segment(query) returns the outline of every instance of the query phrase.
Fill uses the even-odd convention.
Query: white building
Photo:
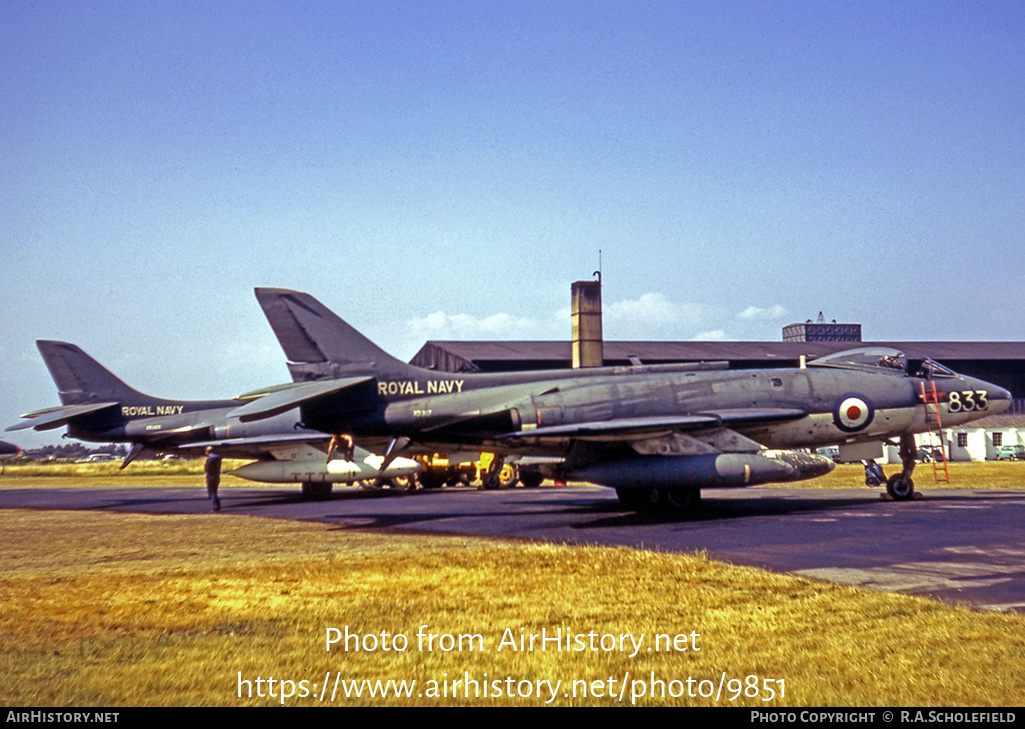
[[[951,462],[977,462],[997,459],[997,450],[1004,445],[1025,445],[1025,415],[996,415],[960,427],[942,430],[942,437],[947,460]],[[915,435],[919,451],[936,449],[939,444],[938,436],[933,433]],[[899,463],[898,447],[889,445],[886,449],[885,463]]]

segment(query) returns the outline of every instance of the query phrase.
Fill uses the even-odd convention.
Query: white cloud
[[[729,341],[730,339],[724,330],[720,329],[715,330],[700,332],[693,337],[691,341]]]
[[[695,325],[700,323],[705,313],[705,307],[700,304],[685,303],[681,304],[668,300],[662,293],[647,293],[634,300],[623,300],[607,305],[604,312],[605,320],[615,325],[621,325],[625,328],[653,325],[675,327],[685,325]]]
[[[420,318],[412,319],[407,322],[411,337],[417,341],[428,340],[518,339],[536,337],[540,335],[542,327],[534,320],[503,313],[499,313],[484,317],[467,314],[457,314],[451,315],[439,311]]]
[[[747,320],[773,320],[780,319],[788,315],[788,310],[780,305],[775,305],[768,308],[763,308],[755,306],[750,306],[741,312],[737,314],[737,318]]]
[[[605,339],[689,339],[709,341],[731,340],[725,329],[720,328],[693,333],[701,326],[711,327],[722,323],[712,308],[703,304],[674,302],[661,293],[645,293],[637,298],[605,303],[603,314]],[[470,314],[449,314],[443,311],[407,320],[408,341],[419,344],[426,340],[456,340],[570,339],[571,331],[571,310],[564,306],[548,317],[532,318],[503,313],[481,316]],[[783,309],[776,307],[769,312]]]

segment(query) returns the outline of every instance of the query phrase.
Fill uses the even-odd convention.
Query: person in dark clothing
[[[219,485],[222,459],[219,455],[215,453],[212,447],[207,447],[204,468],[208,496],[211,501],[213,511],[217,512],[220,511],[220,501],[218,495],[218,489]]]
[[[335,457],[336,453],[340,453],[345,460],[352,461],[354,457],[354,443],[350,435],[344,434],[333,435],[328,448],[328,463]]]

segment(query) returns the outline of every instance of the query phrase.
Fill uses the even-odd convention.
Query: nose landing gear
[[[893,500],[898,501],[910,500],[914,498],[915,494],[914,483],[910,476],[905,476],[903,473],[894,474],[888,479],[886,487],[889,495]]]
[[[905,435],[900,438],[899,453],[902,463],[902,471],[887,478],[882,469],[875,461],[865,461],[866,486],[885,486],[888,494],[895,502],[915,499],[915,489],[912,475],[916,465],[916,458],[917,454],[914,437],[910,435]]]

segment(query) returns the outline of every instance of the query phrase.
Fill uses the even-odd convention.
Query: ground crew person
[[[327,461],[330,462],[333,458],[337,450],[345,455],[343,460],[352,461],[354,457],[354,443],[350,435],[344,434],[334,434],[329,444]]]
[[[220,504],[218,493],[222,459],[219,455],[215,453],[212,446],[206,447],[206,460],[204,466],[204,470],[206,478],[207,494],[211,501],[213,511],[220,512]]]

